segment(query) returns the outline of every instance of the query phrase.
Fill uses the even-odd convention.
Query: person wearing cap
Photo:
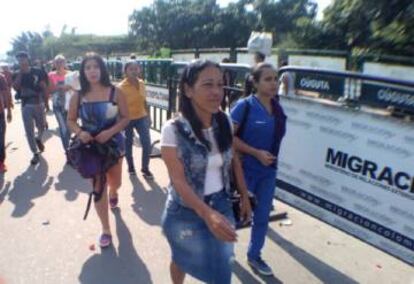
[[[38,164],[40,160],[39,153],[44,151],[44,145],[42,141],[42,138],[45,127],[45,118],[44,114],[45,110],[44,101],[44,95],[46,91],[47,74],[41,70],[30,66],[30,60],[28,54],[25,52],[20,52],[16,55],[20,68],[13,76],[13,87],[17,93],[17,98],[21,99],[22,103],[22,115],[27,139],[30,149],[33,153],[33,157],[30,162],[33,165]],[[37,134],[35,137],[35,132],[34,125],[36,125],[37,130]]]
[[[69,146],[70,134],[67,124],[67,112],[65,108],[66,98],[66,93],[70,88],[70,86],[65,85],[65,77],[69,71],[65,69],[66,58],[60,54],[54,58],[54,63],[55,71],[51,71],[48,75],[49,79],[49,92],[52,96],[53,111],[55,115],[56,119],[58,123],[61,141],[66,154]]]

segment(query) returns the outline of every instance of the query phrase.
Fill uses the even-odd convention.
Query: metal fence
[[[385,114],[410,119],[414,116],[414,81],[407,81],[363,74],[354,72],[339,72],[335,71],[288,66],[284,67],[279,70],[279,78],[285,73],[289,74],[290,80],[294,80],[294,91],[290,90],[290,94],[311,98],[332,101],[342,104],[347,107],[352,107],[357,109],[362,108],[381,111]]]

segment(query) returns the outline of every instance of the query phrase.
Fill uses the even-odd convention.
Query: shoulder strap
[[[234,134],[239,137],[239,138],[243,136],[247,120],[250,110],[250,104],[247,98],[245,100],[245,105],[242,119],[240,123],[239,127],[237,131],[238,132]]]
[[[78,97],[77,104],[77,112],[79,112],[79,109],[81,104],[82,96],[80,91],[78,92],[77,93]]]
[[[109,100],[111,102],[114,104],[116,104],[115,99],[114,101],[115,97],[115,87],[113,86],[111,86],[111,88]]]

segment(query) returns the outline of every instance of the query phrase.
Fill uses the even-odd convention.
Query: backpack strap
[[[98,202],[100,200],[105,189],[106,179],[106,175],[105,173],[101,173],[100,175],[94,177],[92,181],[93,187],[93,189],[89,196],[86,209],[84,215],[83,220],[86,220],[87,217],[90,209],[92,198],[93,196],[94,203]],[[96,184],[98,183],[99,181],[99,191],[95,191]]]
[[[82,96],[80,92],[76,93],[78,94],[77,107],[77,112],[79,112],[79,109],[81,104]]]
[[[250,110],[250,104],[246,97],[245,102],[244,110],[243,114],[242,119],[240,123],[239,127],[235,135],[240,138],[242,137],[244,133],[247,120]]]
[[[115,87],[113,86],[111,86],[111,88],[109,100],[113,104],[115,105],[116,104],[115,99]]]

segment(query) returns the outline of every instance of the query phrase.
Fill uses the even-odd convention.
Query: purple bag
[[[92,178],[98,174],[103,173],[102,164],[102,158],[93,148],[91,144],[84,144],[78,139],[74,139],[70,145],[68,151],[68,158],[71,164],[79,173],[82,177],[87,178]]]
[[[92,196],[94,196],[94,201],[97,202],[101,197],[104,188],[103,187],[106,182],[106,178],[105,174],[107,170],[117,163],[121,155],[114,140],[109,140],[106,144],[93,143],[85,144],[75,137],[71,142],[68,151],[68,158],[73,167],[79,172],[82,177],[87,178],[93,178],[93,189],[99,177],[101,187],[98,192],[94,191],[94,190],[90,193],[89,198],[84,216],[84,220],[86,219],[90,208]]]

